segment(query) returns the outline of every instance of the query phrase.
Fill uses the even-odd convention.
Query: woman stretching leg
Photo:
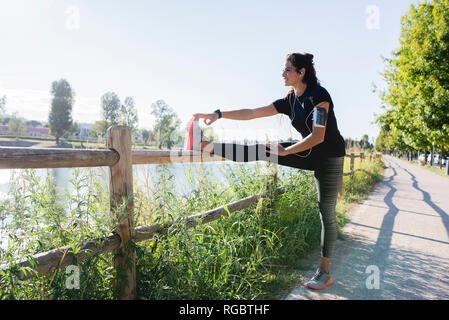
[[[203,140],[200,147],[203,152],[209,152],[236,162],[244,162],[264,160],[299,169],[313,170],[316,183],[322,228],[321,244],[322,250],[321,264],[313,278],[305,285],[313,289],[323,289],[332,283],[329,267],[337,236],[337,226],[335,210],[339,187],[342,180],[345,150],[344,141],[338,130],[332,99],[326,89],[320,86],[316,77],[313,61],[313,55],[309,54],[294,53],[287,55],[283,75],[285,85],[293,87],[286,97],[277,100],[268,106],[254,109],[243,109],[225,112],[218,110],[210,114],[194,114],[205,120],[205,125],[210,125],[218,119],[223,118],[238,120],[247,120],[270,116],[280,113],[289,116],[292,126],[301,133],[304,139],[299,142],[287,142],[266,144],[244,145],[229,143],[213,143]]]

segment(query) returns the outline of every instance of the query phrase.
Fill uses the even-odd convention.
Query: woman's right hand
[[[217,113],[205,114],[199,113],[197,113],[192,116],[197,116],[201,119],[204,119],[204,123],[209,126],[217,120],[218,120],[218,115]]]

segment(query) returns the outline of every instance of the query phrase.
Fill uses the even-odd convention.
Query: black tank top
[[[315,106],[322,102],[329,102],[329,108],[327,121],[324,141],[320,144],[313,147],[310,156],[314,158],[321,159],[332,157],[339,157],[345,155],[345,145],[344,140],[338,129],[336,118],[334,112],[334,106],[330,95],[326,89],[319,85],[312,87],[308,86],[302,96],[295,98],[295,92],[290,93],[284,98],[274,101],[273,103],[278,112],[286,115],[290,118],[292,125],[301,135],[304,138],[311,134],[313,126],[313,110]]]

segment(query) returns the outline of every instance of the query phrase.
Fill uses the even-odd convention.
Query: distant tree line
[[[365,133],[360,140],[354,140],[350,138],[346,138],[345,141],[345,149],[348,150],[361,150],[359,151],[367,150],[371,150],[375,149],[373,144],[369,142],[369,136]]]
[[[106,132],[109,127],[115,125],[122,125],[130,127],[134,138],[140,138],[146,144],[152,143],[157,147],[161,149],[166,148],[170,149],[176,146],[180,147],[179,143],[182,142],[184,132],[180,128],[181,122],[175,111],[162,100],[158,100],[151,105],[150,113],[154,116],[155,120],[153,128],[138,128],[138,114],[134,98],[130,96],[125,97],[123,103],[115,92],[109,91],[102,95],[100,99],[101,111],[101,119],[94,122],[92,128],[89,132],[89,137],[105,138]],[[52,97],[48,119],[48,126],[50,130],[50,135],[55,137],[58,146],[60,143],[60,139],[79,134],[79,124],[72,119],[72,112],[75,101],[75,93],[69,82],[65,79],[61,79],[52,83],[50,90]],[[28,126],[36,127],[43,125],[38,121],[33,120],[25,122],[15,113],[12,117],[4,119],[1,122],[9,125],[9,131],[17,137],[21,136]],[[0,117],[6,112],[6,96],[0,97]],[[213,131],[209,128],[208,132]]]

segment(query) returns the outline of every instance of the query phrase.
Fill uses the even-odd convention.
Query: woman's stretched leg
[[[217,143],[213,142],[213,148],[214,154],[235,162],[267,161],[268,162],[276,163],[280,165],[301,169],[310,170],[314,170],[315,165],[307,155],[309,151],[285,156],[280,156],[267,152],[267,148],[265,144],[257,144],[247,145],[232,143]],[[296,142],[281,142],[282,147],[288,147]]]

